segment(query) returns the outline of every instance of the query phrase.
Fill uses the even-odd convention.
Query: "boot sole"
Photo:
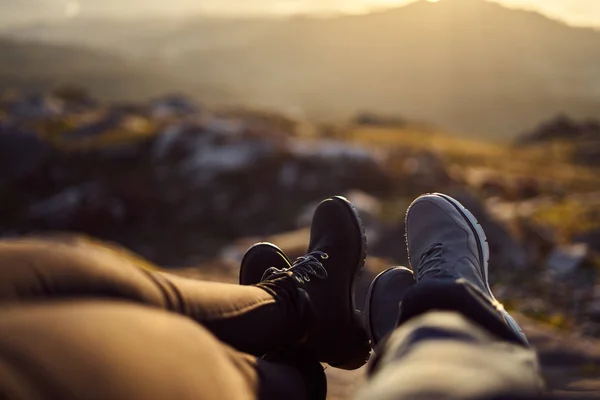
[[[362,340],[363,327],[362,320],[360,313],[357,309],[355,297],[355,286],[357,278],[363,270],[366,261],[367,251],[367,242],[366,231],[361,219],[358,211],[354,205],[347,199],[341,196],[335,196],[331,199],[336,199],[344,203],[350,210],[354,216],[357,224],[360,228],[361,236],[361,247],[359,260],[355,266],[352,278],[350,296],[349,300],[356,320],[356,325],[360,327],[358,332],[348,333],[353,336],[354,336],[353,341],[358,342]],[[368,356],[367,354],[366,359],[362,358],[358,360],[351,359],[340,363],[328,363],[333,367],[348,370],[354,370],[363,366],[368,360]]]

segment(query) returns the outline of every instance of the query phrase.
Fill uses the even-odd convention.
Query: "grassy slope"
[[[397,148],[407,148],[415,150],[432,150],[444,156],[450,163],[459,168],[468,169],[487,169],[505,176],[518,177],[528,177],[549,180],[562,184],[567,190],[578,191],[600,190],[600,173],[596,169],[575,165],[570,160],[573,144],[557,142],[541,144],[534,147],[517,147],[507,144],[465,139],[438,131],[415,128],[400,129],[382,128],[365,128],[361,127],[350,129],[343,134],[347,139],[359,144],[390,149]]]

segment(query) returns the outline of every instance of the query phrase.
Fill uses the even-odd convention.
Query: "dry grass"
[[[564,241],[569,241],[573,236],[600,228],[600,199],[588,199],[584,198],[580,199],[572,197],[558,202],[546,204],[541,204],[535,211],[532,216],[532,221],[537,224],[550,228],[557,234],[558,238]]]
[[[142,142],[146,139],[156,135],[157,131],[157,126],[147,118],[139,116],[133,116],[128,118],[113,128],[97,135],[83,136],[79,138],[75,138],[69,137],[69,134],[75,131],[82,126],[86,122],[86,118],[92,121],[102,118],[105,114],[101,113],[95,113],[90,116],[66,116],[59,118],[46,120],[33,123],[32,128],[43,138],[53,145],[54,147],[63,151],[82,151],[103,149],[109,147],[131,144]]]
[[[415,151],[431,151],[441,155],[453,166],[462,169],[486,169],[511,178],[530,178],[546,180],[561,185],[566,189],[579,192],[595,191],[600,189],[600,171],[584,166],[575,165],[570,161],[574,148],[571,143],[557,142],[525,147],[517,147],[512,145],[465,139],[437,131],[417,128],[398,129],[374,127],[353,127],[342,132],[339,137],[354,143],[373,148],[398,149],[409,149]]]

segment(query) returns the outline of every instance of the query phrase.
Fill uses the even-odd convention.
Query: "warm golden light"
[[[596,0],[488,0],[507,6],[526,9],[540,12],[553,18],[557,18],[576,25],[585,25],[600,26],[600,1]],[[353,4],[360,3],[366,6],[370,5],[375,7],[382,6],[399,6],[408,4],[416,0],[347,0],[346,4]],[[436,3],[447,0],[425,0],[432,3]]]
[[[197,13],[231,15],[261,15],[268,14],[283,15],[313,13],[329,15],[339,13],[366,13],[382,9],[405,6],[417,1],[435,4],[449,3],[454,0],[288,0],[246,0],[242,2],[235,0],[172,0],[168,2],[161,0],[40,0],[36,2],[43,6],[37,11],[33,9],[23,14],[22,20],[34,20],[42,18],[47,14],[56,18],[56,12],[69,19],[90,16],[97,14],[108,16],[141,16],[145,15],[184,16]],[[539,12],[554,19],[559,19],[574,25],[584,25],[600,27],[600,0],[479,0],[495,2],[508,7],[525,9]],[[15,18],[7,16],[5,7],[0,0],[0,17],[14,22]]]
[[[78,16],[80,14],[81,10],[81,6],[79,2],[74,0],[70,1],[68,1],[65,6],[65,16],[68,18],[74,18]]]

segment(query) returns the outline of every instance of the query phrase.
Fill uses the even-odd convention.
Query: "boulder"
[[[35,133],[22,130],[14,126],[0,123],[0,184],[20,179],[36,171],[43,163],[50,152],[50,148],[46,143],[39,139]]]
[[[546,263],[547,272],[553,279],[560,280],[564,279],[572,275],[588,261],[590,256],[589,247],[585,244],[572,244],[557,246],[550,254]]]
[[[382,210],[382,205],[380,200],[362,191],[353,190],[343,194],[355,207],[358,211],[362,221],[366,228],[369,229],[378,230],[382,224],[380,217]],[[310,227],[314,213],[320,201],[318,201],[305,207],[299,215],[297,219],[297,223],[298,227]]]
[[[20,98],[10,104],[9,107],[12,117],[24,119],[35,119],[59,116],[65,112],[65,104],[62,99],[53,95],[35,94]]]
[[[383,115],[370,112],[364,112],[357,115],[352,122],[354,125],[363,126],[382,127],[401,128],[407,126],[407,121],[402,118],[397,116]]]
[[[506,227],[492,218],[483,205],[476,197],[467,191],[462,190],[452,191],[448,193],[462,203],[465,207],[471,211],[485,231],[490,249],[490,271],[495,272],[515,270],[522,270],[529,265],[527,255],[522,245],[513,238]]]
[[[573,158],[575,162],[579,164],[591,166],[600,166],[600,132],[598,138],[594,141],[589,141],[578,146],[576,150]]]
[[[600,322],[600,285],[597,285],[594,289],[593,294],[591,300],[588,305],[586,312],[588,317],[593,321]]]
[[[594,120],[582,121],[578,121],[565,114],[561,114],[552,119],[541,124],[531,132],[522,136],[520,142],[524,144],[533,143],[542,141],[559,140],[563,140],[570,141],[580,139],[595,137],[600,137],[600,123]]]
[[[541,142],[555,141],[568,142],[574,147],[573,151],[572,160],[574,163],[592,166],[596,166],[600,165],[600,121],[596,120],[576,120],[566,115],[560,115],[550,121],[545,122],[531,132],[523,135],[519,142],[521,144],[533,144]]]
[[[455,184],[455,179],[450,175],[448,165],[442,156],[436,153],[427,151],[411,152],[407,152],[401,149],[397,149],[388,156],[389,161],[388,164],[392,165],[395,184],[395,191],[407,197],[415,197],[424,193],[444,191]]]
[[[600,252],[600,229],[596,229],[587,232],[578,234],[573,237],[574,242],[583,243],[589,246],[593,251]]]
[[[396,224],[386,224],[379,232],[376,240],[369,242],[369,254],[378,257],[391,260],[394,264],[408,266],[408,255],[405,237],[405,227],[403,219],[402,221]]]
[[[153,100],[149,106],[150,115],[157,120],[163,120],[176,119],[187,116],[196,114],[202,110],[197,104],[185,96],[183,95],[176,94],[167,96]]]
[[[119,226],[125,219],[127,210],[124,203],[119,199],[112,196],[108,189],[99,183],[87,183],[82,185],[68,188],[46,199],[33,203],[28,209],[28,219],[40,228],[51,229],[63,229],[67,226],[69,230],[73,230],[98,234],[104,230]]]

